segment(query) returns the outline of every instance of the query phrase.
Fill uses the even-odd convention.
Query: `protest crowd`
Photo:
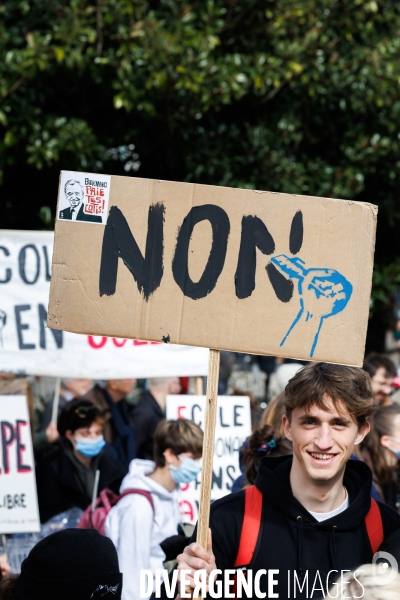
[[[378,549],[367,524],[370,498],[374,499],[379,515],[370,516],[378,532],[379,549],[400,560],[400,410],[397,369],[388,355],[373,353],[366,357],[362,369],[317,363],[222,353],[219,390],[237,397],[244,394],[251,410],[251,433],[235,453],[239,475],[220,499],[212,502],[210,522],[212,543],[207,552],[196,543],[192,525],[186,524],[181,499],[183,488],[200,477],[204,432],[194,421],[184,418],[166,420],[167,396],[193,390],[193,380],[176,377],[100,381],[77,379],[63,379],[56,399],[51,378],[30,378],[35,395],[35,427],[33,442],[39,514],[43,528],[78,510],[78,518],[60,531],[45,536],[20,558],[22,564],[9,566],[6,553],[22,536],[3,535],[2,576],[0,598],[71,598],[72,589],[103,586],[113,590],[113,597],[134,600],[152,595],[153,587],[145,589],[141,572],[162,574],[179,582],[184,568],[190,573],[185,582],[187,589],[197,587],[196,570],[231,569],[243,563],[268,572],[278,565],[294,571],[296,582],[277,586],[282,598],[298,582],[300,595],[306,571],[315,594],[303,597],[322,597],[314,580],[317,571],[327,578],[319,589],[334,590],[337,572],[342,569],[353,570],[354,580],[347,576],[348,593],[353,580],[354,590],[368,589],[368,575],[357,575],[357,568],[370,562]],[[258,549],[252,557],[250,539],[243,538],[242,526],[245,496],[256,491],[259,496],[252,499],[259,504]],[[323,461],[329,463],[338,451],[342,455],[331,492],[310,485]],[[315,437],[311,461],[317,465],[307,465],[301,456]],[[15,376],[2,372],[2,381],[9,381]],[[393,575],[392,586],[399,586],[399,576]],[[166,594],[165,587],[160,587],[158,597]],[[54,591],[62,581],[63,593]],[[301,424],[293,422],[300,415]]]
[[[400,205],[398,201],[400,125],[400,3],[381,0],[206,0],[59,0],[52,2],[9,0],[0,4],[0,479],[0,600],[101,600],[328,599],[400,600]]]

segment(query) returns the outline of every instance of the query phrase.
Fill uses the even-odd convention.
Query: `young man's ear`
[[[359,427],[358,432],[356,439],[354,443],[356,445],[360,444],[369,432],[371,427],[369,422],[367,420],[364,424]]]
[[[73,442],[73,434],[71,430],[67,430],[65,433],[65,437],[71,442]]]
[[[282,416],[282,422],[285,436],[288,440],[292,442],[293,440],[292,436],[291,427],[290,421],[286,414]]]

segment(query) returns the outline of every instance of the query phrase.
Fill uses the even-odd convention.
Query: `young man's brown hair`
[[[369,416],[373,414],[378,403],[373,397],[369,375],[360,368],[324,363],[309,363],[290,380],[285,389],[285,398],[286,414],[290,421],[292,411],[296,408],[309,408],[315,405],[324,410],[328,409],[324,400],[325,394],[331,398],[337,411],[340,412],[341,403],[346,407],[349,413],[355,416],[359,426],[363,425]]]
[[[165,462],[164,451],[169,448],[177,456],[184,453],[192,453],[194,458],[199,458],[202,456],[203,442],[203,431],[193,421],[186,419],[179,419],[175,420],[164,420],[159,423],[154,434],[154,460],[157,467],[165,467]]]

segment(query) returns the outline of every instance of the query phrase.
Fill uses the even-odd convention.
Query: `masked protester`
[[[386,406],[380,406],[371,419],[371,431],[362,442],[360,456],[366,462],[373,472],[373,483],[381,501],[387,503],[400,513],[400,487],[399,470],[400,448],[400,406],[396,404]]]
[[[157,569],[162,569],[166,555],[160,545],[164,540],[177,534],[180,515],[178,500],[180,491],[179,484],[185,484],[195,480],[201,468],[200,459],[202,454],[203,432],[194,422],[184,419],[166,420],[159,423],[154,434],[154,461],[137,459],[131,461],[129,473],[122,482],[120,493],[130,489],[141,490],[142,494],[132,493],[123,497],[108,513],[105,525],[106,534],[111,538],[117,549],[120,565],[124,578],[123,600],[137,600],[142,597],[140,593],[140,573],[142,569],[150,570],[154,577]]]
[[[36,471],[39,507],[41,522],[45,522],[54,516],[73,507],[84,509],[88,507],[92,500],[95,482],[96,470],[100,471],[97,495],[106,487],[118,492],[122,480],[126,473],[125,467],[116,459],[113,449],[108,448],[104,439],[104,421],[101,411],[88,400],[72,400],[63,410],[58,421],[58,428],[62,436],[56,444],[54,450],[39,461]]]

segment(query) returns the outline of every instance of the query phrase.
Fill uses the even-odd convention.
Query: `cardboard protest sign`
[[[0,395],[0,529],[0,533],[36,532],[40,531],[40,523],[38,509],[34,464],[27,399],[25,395]]]
[[[48,329],[46,325],[51,272],[50,271],[54,236],[53,232],[0,230],[0,370],[26,374],[73,378],[78,377],[98,379],[136,377],[140,378],[184,375],[191,376],[207,374],[207,350],[199,348],[120,338],[88,336]]]
[[[81,333],[143,339],[246,352],[360,365],[363,359],[371,283],[377,209],[373,205],[356,202],[126,177],[111,176],[109,190],[109,211],[107,221],[101,228],[87,222],[57,220],[48,321],[49,327]],[[60,187],[59,206],[64,192]]]
[[[250,401],[247,396],[219,396],[217,402],[217,418],[216,422],[211,495],[211,500],[215,500],[230,493],[233,481],[240,475],[239,460],[239,450],[245,440],[251,433],[251,424]],[[206,402],[206,396],[180,395],[168,395],[166,402],[166,419],[188,418],[204,429]],[[182,494],[180,506],[184,522],[193,523],[197,522],[200,493],[200,474],[195,482],[181,486]]]

